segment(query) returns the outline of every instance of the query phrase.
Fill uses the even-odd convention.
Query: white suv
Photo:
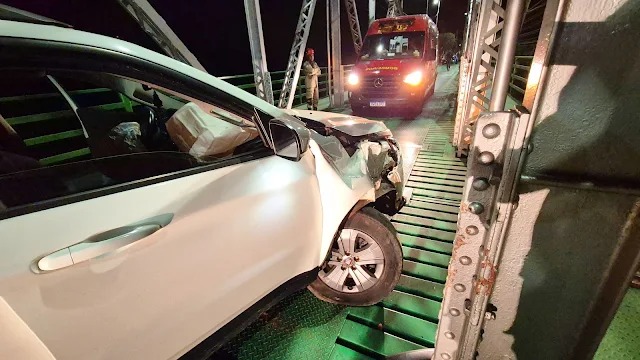
[[[200,343],[193,351],[210,352],[278,300],[306,286],[321,299],[339,304],[366,305],[377,303],[393,289],[401,274],[402,258],[401,247],[391,223],[377,210],[393,214],[403,205],[401,156],[389,130],[380,122],[329,113],[279,109],[219,79],[167,57],[123,41],[38,21],[0,21],[0,285],[0,323],[11,324],[11,333],[0,335],[0,358],[119,359],[160,359],[180,357]]]

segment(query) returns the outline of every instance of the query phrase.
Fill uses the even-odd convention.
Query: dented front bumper
[[[311,131],[312,138],[319,146],[325,159],[331,165],[347,186],[352,187],[355,179],[367,177],[375,190],[375,207],[385,214],[392,215],[398,212],[405,203],[403,195],[404,178],[401,153],[397,142],[390,136],[372,136],[367,139],[361,139],[353,144],[348,142],[343,146],[344,139],[340,139],[340,135],[336,136],[324,136]]]
[[[397,213],[404,204],[403,193],[404,179],[402,157],[397,141],[392,137],[392,133],[383,122],[371,120],[356,116],[326,112],[288,109],[287,112],[297,117],[305,123],[311,134],[311,138],[317,143],[324,157],[349,187],[353,188],[353,180],[365,177],[370,181],[375,193],[375,205],[377,209],[386,214],[391,215]]]

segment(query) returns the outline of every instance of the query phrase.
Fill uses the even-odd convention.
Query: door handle
[[[69,251],[74,265],[75,264],[101,256],[110,253],[115,252],[122,248],[127,246],[148,236],[159,230],[161,226],[156,224],[138,226],[119,235],[101,240],[88,240],[69,247]]]
[[[91,237],[84,241],[51,253],[41,258],[36,262],[39,272],[45,272],[60,269],[108,254],[120,251],[125,247],[145,238],[154,233],[170,222],[173,216],[164,215],[155,218],[153,223],[146,222],[111,230]]]

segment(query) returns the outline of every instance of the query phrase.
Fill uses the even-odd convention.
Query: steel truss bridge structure
[[[416,351],[403,358],[464,359],[581,359],[593,357],[640,264],[640,153],[637,149],[640,130],[637,84],[640,80],[637,62],[640,4],[632,0],[469,0],[456,100],[455,121],[433,121],[424,130],[424,139],[407,184],[414,192],[406,210],[392,219],[401,238],[406,266],[396,292],[377,307],[350,310],[331,356],[336,359],[363,359],[391,357],[402,351]],[[292,108],[304,97],[299,73],[318,0],[299,0],[300,11],[286,68],[275,72],[268,70],[259,0],[244,0],[253,73],[222,78],[282,108]],[[343,81],[349,67],[342,64],[340,17],[344,8],[356,53],[364,43],[355,0],[326,0],[328,67],[322,69],[321,90],[333,108],[342,107],[347,101]],[[168,56],[207,71],[147,0],[116,0]],[[388,17],[404,15],[403,0],[381,0]],[[368,0],[368,22],[375,20],[376,0]],[[33,144],[62,138],[50,135],[33,140]],[[63,136],[82,136],[77,132]]]

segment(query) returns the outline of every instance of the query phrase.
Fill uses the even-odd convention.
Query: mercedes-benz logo
[[[376,78],[373,83],[374,85],[374,87],[379,88],[383,86],[383,80],[380,78]]]

